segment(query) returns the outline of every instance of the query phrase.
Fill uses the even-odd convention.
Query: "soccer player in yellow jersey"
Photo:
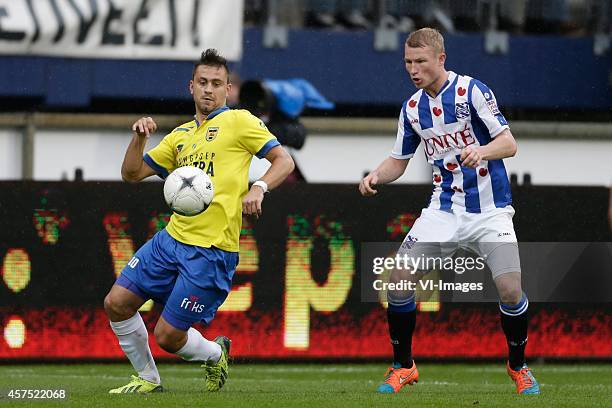
[[[213,341],[205,339],[192,325],[200,321],[208,324],[229,293],[232,279],[238,262],[238,247],[242,214],[261,216],[264,193],[280,184],[295,167],[292,159],[260,120],[245,110],[230,110],[225,103],[231,88],[226,60],[213,49],[207,49],[195,64],[189,87],[195,103],[196,119],[178,127],[163,138],[159,144],[143,156],[146,140],[158,128],[152,118],[145,116],[132,125],[133,136],[126,152],[121,171],[124,181],[135,182],[156,174],[164,178],[176,168],[183,166],[198,166],[210,176],[215,188],[215,196],[207,210],[197,216],[190,217],[173,214],[167,227],[142,246],[124,269],[104,300],[104,306],[120,345],[138,374],[127,385],[114,389],[109,393],[142,393],[162,391],[161,381],[149,347],[147,330],[138,310],[148,298],[165,305],[154,331],[155,338],[160,347],[189,361],[203,362],[206,391],[217,391],[223,386],[227,377],[230,340],[222,335]],[[248,170],[253,155],[269,160],[272,165],[266,173],[248,189]]]

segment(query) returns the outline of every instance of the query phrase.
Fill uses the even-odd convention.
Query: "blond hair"
[[[416,48],[423,48],[429,46],[439,53],[445,53],[444,38],[438,30],[431,28],[426,27],[413,32],[407,37],[406,43],[409,47]]]

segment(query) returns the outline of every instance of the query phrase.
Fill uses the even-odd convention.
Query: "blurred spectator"
[[[506,0],[500,2],[499,15],[499,21],[498,28],[503,31],[507,31],[513,33],[520,33],[523,29],[525,23],[526,11],[526,6],[527,0]]]
[[[304,19],[304,9],[305,5],[304,0],[268,0],[268,9],[267,24],[274,23],[285,26],[292,27],[302,27]]]
[[[409,32],[427,25],[431,11],[432,3],[427,0],[385,0],[386,7],[385,10],[386,14],[381,19],[381,25],[388,28],[396,29],[401,32]]]
[[[254,115],[260,118],[283,146],[287,147],[289,152],[293,149],[302,149],[307,135],[306,127],[300,122],[300,115],[305,108],[329,110],[334,108],[334,104],[330,102],[309,82],[303,79],[296,78],[287,80],[250,80],[243,83],[240,90],[239,98],[241,107],[248,110]],[[249,176],[257,179],[267,168],[268,164],[257,161],[254,157]],[[293,172],[285,182],[305,181],[297,163]]]
[[[228,95],[226,102],[228,107],[233,108],[237,108],[240,102],[239,97],[241,85],[241,79],[239,74],[235,72],[231,72],[229,78],[230,82],[232,85],[231,91]]]
[[[587,0],[588,6],[585,11],[585,26],[589,34],[597,33],[600,34],[607,34],[612,35],[612,0]]]
[[[452,1],[449,5],[449,10],[453,20],[455,28],[460,31],[478,31],[482,29],[481,24],[481,10],[484,2],[477,0],[465,0],[463,1]]]
[[[256,26],[261,25],[265,22],[265,18],[267,14],[267,2],[264,0],[244,0],[244,23],[246,27],[252,26]]]
[[[280,143],[286,147],[300,149],[303,145],[307,135],[307,131],[303,124],[299,121],[299,116],[291,117],[283,113],[278,107],[277,99],[274,94],[264,82],[259,81],[247,80],[241,88],[239,96],[241,108],[249,110],[254,115],[260,118],[266,125],[271,133],[275,135]],[[271,165],[264,159],[258,159],[253,157],[249,174],[250,181],[258,180]],[[287,184],[305,180],[305,179],[296,162],[294,170],[283,183]],[[291,149],[288,150],[291,155]]]
[[[305,26],[338,30],[350,29],[361,30],[374,28],[376,18],[379,26],[406,32],[426,26],[434,26],[443,30],[478,31],[493,29],[515,33],[591,35],[595,33],[609,33],[612,16],[612,0],[398,0],[244,0],[244,16],[245,26],[259,26],[272,23],[294,28]]]
[[[366,17],[368,2],[367,0],[308,0],[308,12],[306,21],[306,25],[310,27],[339,29],[343,28],[354,29],[370,29],[371,23]]]
[[[529,0],[527,3],[525,27],[525,32],[544,34],[558,34],[566,31],[569,20],[568,0]]]
[[[273,23],[294,28],[303,26],[305,4],[306,0],[245,0],[244,7],[244,22],[245,26],[255,26]]]

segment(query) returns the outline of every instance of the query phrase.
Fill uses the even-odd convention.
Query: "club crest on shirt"
[[[456,115],[457,119],[462,119],[466,118],[470,116],[469,103],[467,102],[463,102],[461,103],[457,103],[456,106]]]
[[[180,153],[181,152],[183,148],[183,144],[180,144],[176,146],[177,153]]]
[[[211,127],[209,128],[208,128],[206,133],[205,140],[209,142],[215,139],[218,133],[219,129],[219,127]]]

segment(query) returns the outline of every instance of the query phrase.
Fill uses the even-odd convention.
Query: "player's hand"
[[[157,129],[157,125],[154,120],[150,117],[143,117],[138,120],[132,125],[132,129],[133,133],[134,133],[140,137],[144,137],[149,138],[151,134],[153,134]]]
[[[480,164],[482,159],[482,155],[480,151],[480,147],[476,146],[472,147],[473,146],[467,146],[462,150],[460,158],[461,162],[461,166],[473,168],[477,168]]]
[[[378,176],[374,171],[362,179],[359,185],[359,189],[360,193],[364,196],[372,196],[377,194],[377,190],[373,188],[378,182]]]
[[[262,202],[264,198],[264,193],[262,188],[258,186],[252,186],[250,190],[247,194],[243,200],[242,205],[242,210],[243,214],[250,215],[255,215],[258,219],[262,212]]]

